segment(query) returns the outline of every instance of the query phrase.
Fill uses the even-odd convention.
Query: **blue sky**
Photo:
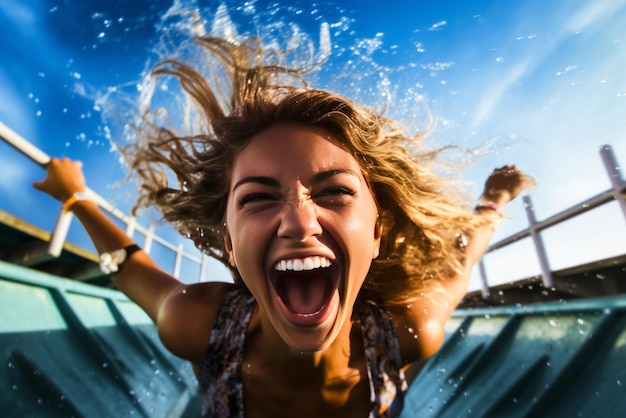
[[[90,187],[122,208],[129,208],[132,191],[115,186],[124,173],[110,143],[116,129],[103,115],[111,104],[98,99],[113,88],[134,91],[162,35],[174,33],[174,26],[181,21],[176,12],[189,7],[198,10],[207,30],[274,33],[295,32],[315,45],[318,54],[330,51],[328,65],[313,81],[320,87],[333,89],[379,109],[387,104],[390,114],[415,130],[423,127],[428,107],[437,127],[427,140],[432,145],[456,144],[477,149],[479,158],[466,174],[468,181],[477,183],[476,194],[491,168],[513,162],[538,179],[538,187],[530,194],[540,220],[611,187],[597,150],[603,144],[611,144],[621,165],[626,163],[626,0],[532,0],[507,2],[492,0],[469,2],[460,0],[422,1],[359,2],[251,1],[247,2],[181,1],[81,1],[5,0],[0,5],[0,120],[49,154],[83,160]],[[580,219],[544,233],[552,267],[561,268],[626,252],[626,220],[614,203]],[[48,230],[54,222],[58,206],[50,198],[31,191],[29,184],[44,172],[6,145],[0,143],[0,208]],[[540,272],[529,241],[525,240],[488,258],[487,269],[494,282],[523,278]],[[506,209],[510,217],[495,235],[495,241],[527,226],[521,200]],[[86,238],[75,224],[69,238],[85,246]]]

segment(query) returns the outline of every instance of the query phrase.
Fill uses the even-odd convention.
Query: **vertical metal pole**
[[[611,182],[613,190],[616,195],[622,194],[626,184],[621,175],[621,169],[617,161],[610,145],[603,145],[600,149],[600,153]],[[624,215],[626,218],[626,198],[618,196],[617,199]]]
[[[530,226],[530,233],[534,243],[535,248],[539,261],[542,274],[544,287],[549,289],[554,287],[554,283],[545,248],[539,232],[535,227],[537,223],[530,197],[527,195],[523,197],[524,206]]]
[[[54,227],[52,231],[50,240],[47,251],[52,257],[59,257],[62,251],[73,217],[72,212],[66,212],[61,208]]]
[[[136,219],[135,217],[131,217],[128,221],[126,225],[126,234],[131,238],[133,237],[136,227]]]
[[[180,276],[180,272],[182,263],[183,251],[183,245],[184,244],[180,243],[177,248],[175,261],[173,275],[174,277],[179,278]]]
[[[479,264],[479,271],[481,282],[481,290],[482,298],[486,300],[490,298],[491,295],[487,277],[485,265],[484,261],[484,257],[480,259]]]
[[[153,224],[148,227],[145,237],[143,250],[148,254],[150,254],[153,241],[154,237],[154,224]]]
[[[205,282],[206,280],[206,274],[208,266],[208,256],[202,252],[201,257],[201,261],[199,278],[199,282]]]

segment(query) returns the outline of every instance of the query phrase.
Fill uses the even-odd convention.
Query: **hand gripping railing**
[[[154,234],[154,227],[145,228],[137,224],[136,219],[125,214],[109,202],[92,190],[88,189],[84,192],[104,210],[125,224],[127,235],[132,236],[136,231],[142,233],[145,237],[143,248],[145,252],[150,253],[153,240],[172,251],[176,254],[173,272],[174,277],[179,277],[183,258],[187,259],[200,265],[199,281],[204,280],[207,267],[208,257],[204,255],[197,257],[184,251],[182,244],[174,245],[168,241]],[[49,156],[1,122],[0,123],[0,138],[37,164],[44,168],[52,160]],[[66,212],[61,208],[55,224],[47,251],[53,257],[57,257],[61,254],[73,216],[71,212]]]
[[[523,200],[529,225],[529,227],[521,231],[491,245],[486,252],[490,252],[507,246],[519,240],[530,236],[532,238],[542,275],[543,284],[545,288],[554,288],[554,282],[546,251],[540,233],[543,230],[587,212],[607,203],[617,200],[626,219],[626,183],[621,174],[621,170],[610,145],[602,145],[599,151],[612,186],[610,189],[575,205],[542,221],[537,221],[530,196],[524,196]],[[483,258],[479,263],[482,296],[486,299],[490,297],[490,292]]]

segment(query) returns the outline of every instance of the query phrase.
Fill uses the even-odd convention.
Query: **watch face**
[[[122,249],[111,252],[105,252],[100,255],[100,268],[105,274],[109,274],[116,273],[119,269],[119,265],[124,261],[126,253],[125,250]]]

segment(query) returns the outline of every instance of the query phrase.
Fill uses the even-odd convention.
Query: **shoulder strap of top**
[[[367,302],[358,309],[359,316],[361,323],[370,385],[371,405],[370,418],[383,416],[388,417],[396,416],[402,409],[404,402],[404,393],[408,387],[402,368],[402,363],[396,331],[390,318],[386,312],[373,303]]]
[[[255,302],[253,298],[246,289],[237,289],[227,293],[221,305],[211,333],[210,342],[204,359],[197,374],[199,388],[203,398],[202,417],[243,417],[243,399],[241,366],[243,359],[243,350],[247,328]]]

